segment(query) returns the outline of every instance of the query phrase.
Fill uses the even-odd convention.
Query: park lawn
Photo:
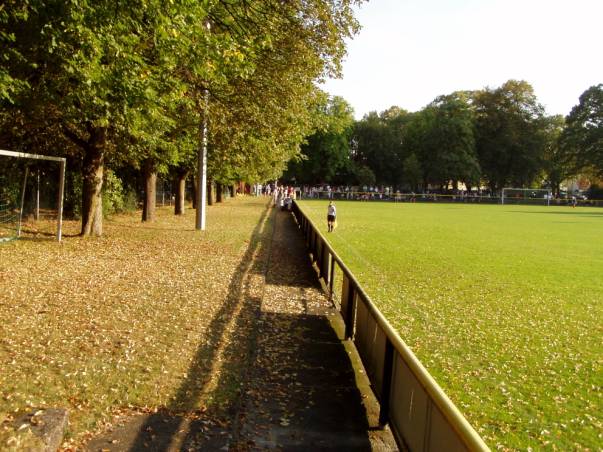
[[[208,413],[220,422],[227,422],[230,416],[227,412],[238,397],[242,375],[258,306],[255,302],[262,285],[261,276],[272,227],[265,199],[241,198],[208,208],[207,231],[194,231],[194,211],[188,210],[185,216],[174,217],[171,207],[160,208],[155,223],[140,223],[140,212],[117,216],[105,221],[104,237],[87,239],[76,237],[79,223],[66,221],[64,242],[30,237],[0,245],[0,449],[10,446],[19,450],[19,440],[5,425],[19,411],[35,408],[62,407],[69,409],[68,439],[76,445],[118,413],[146,412],[164,409],[181,413]]]
[[[301,207],[321,230],[395,328],[459,408],[492,448],[520,449],[549,447],[558,450],[599,450],[603,441],[603,209],[587,208],[416,203],[369,203],[337,201],[338,226],[334,233],[326,233],[326,201],[300,201]]]

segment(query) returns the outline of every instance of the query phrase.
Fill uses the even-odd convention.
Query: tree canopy
[[[579,104],[574,107],[566,119],[566,126],[562,136],[562,146],[571,158],[575,171],[586,170],[593,170],[599,177],[603,177],[603,83],[588,88],[580,97]]]
[[[300,183],[334,182],[349,185],[367,185],[390,186],[405,190],[458,188],[460,182],[468,189],[485,185],[495,192],[506,186],[529,187],[548,187],[558,194],[563,181],[582,172],[601,176],[603,84],[591,87],[580,97],[580,102],[566,119],[558,116],[546,116],[530,85],[524,81],[509,80],[499,87],[472,91],[461,91],[439,96],[421,110],[411,113],[394,106],[380,113],[372,112],[353,124],[352,133],[333,130],[325,143],[325,135],[317,132],[308,139],[309,145],[304,162],[290,165]],[[334,153],[332,144],[336,142],[341,144],[335,148],[343,151]],[[337,179],[334,175],[338,170],[344,177]]]
[[[493,190],[498,190],[508,185],[517,186],[528,186],[541,168],[542,156],[544,149],[544,131],[545,127],[544,108],[538,102],[532,88],[527,82],[510,80],[497,89],[487,89],[477,92],[475,98],[476,124],[477,135],[476,146],[482,168],[483,176]]]
[[[317,129],[300,148],[302,153],[298,159],[290,161],[288,171],[284,174],[284,179],[304,184],[331,183],[336,182],[337,176],[348,171],[350,166],[350,140],[354,121],[352,108],[342,97],[335,97],[324,100],[317,107],[314,114],[314,119]]]
[[[313,128],[313,110],[320,95],[313,82],[339,74],[346,41],[359,29],[351,7],[362,0],[252,0],[238,3],[225,0],[193,1],[189,0],[116,2],[101,0],[96,2],[27,0],[23,2],[9,1],[0,9],[0,121],[2,128],[0,141],[15,149],[44,146],[51,152],[58,148],[80,162],[83,183],[82,234],[102,234],[101,194],[105,164],[167,172],[170,167],[180,168],[181,175],[192,171],[193,153],[200,145],[200,132],[203,115],[210,115],[211,148],[209,169],[212,177],[223,182],[238,180],[255,181],[278,176],[289,159],[298,155],[300,144]],[[30,137],[55,137],[64,147],[43,138],[34,142]],[[204,103],[205,93],[209,93],[210,102]]]

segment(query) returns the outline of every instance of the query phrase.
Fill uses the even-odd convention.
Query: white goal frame
[[[548,207],[552,198],[552,193],[551,189],[537,189],[515,188],[507,187],[502,189],[501,194],[501,204],[505,205],[505,191],[512,191],[516,192],[523,193],[523,196],[519,199],[526,200],[534,200],[541,199],[545,200]],[[546,192],[546,195],[542,198],[538,198],[526,197],[525,194],[531,192],[536,192]]]
[[[59,187],[58,202],[57,237],[57,241],[61,242],[62,236],[62,228],[63,206],[66,162],[66,158],[62,157],[58,157],[41,155],[10,151],[0,149],[0,156],[5,156],[17,158],[52,161],[60,163]],[[27,171],[24,179],[23,188],[21,195],[21,201],[19,219],[19,223],[17,231],[17,235],[19,238],[21,231],[21,223],[23,211],[25,188],[27,177]]]

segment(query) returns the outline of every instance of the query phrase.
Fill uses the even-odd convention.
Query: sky
[[[509,79],[524,80],[531,84],[540,103],[544,104],[547,114],[567,115],[579,101],[579,96],[589,87],[603,82],[603,0],[371,0],[357,9],[356,16],[363,29],[348,43],[348,54],[343,64],[343,79],[326,81],[322,88],[333,95],[343,96],[353,107],[358,120],[371,111],[381,112],[394,105],[410,111],[418,111],[438,96],[456,91],[499,87]]]

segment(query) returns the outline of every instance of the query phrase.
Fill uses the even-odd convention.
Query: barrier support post
[[[333,300],[334,290],[335,269],[335,266],[336,262],[332,255],[331,257],[330,264],[329,290],[329,298],[331,302]]]
[[[380,402],[379,427],[382,428],[389,422],[389,412],[392,376],[393,367],[394,349],[392,343],[386,338],[385,344],[383,373],[383,377],[382,379],[383,383],[382,396]]]
[[[348,293],[347,308],[345,322],[345,339],[349,339],[353,338],[354,332],[354,320],[356,308],[356,290],[354,286],[350,283]]]

